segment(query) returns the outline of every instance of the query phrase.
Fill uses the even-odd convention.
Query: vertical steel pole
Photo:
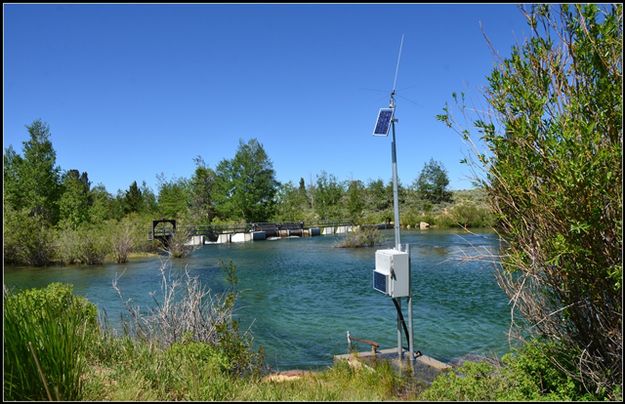
[[[396,251],[401,251],[400,238],[400,220],[399,215],[397,173],[396,139],[395,132],[395,123],[394,112],[391,123],[392,127],[392,170],[393,192],[394,216],[395,247]]]
[[[403,355],[402,342],[402,326],[399,311],[397,314],[397,331],[398,353],[398,359],[401,366],[402,359]],[[401,298],[395,298],[397,302],[399,310],[400,312],[401,310]]]
[[[406,244],[405,249],[408,254],[408,279],[409,285],[408,292],[409,290],[408,303],[408,316],[409,346],[409,360],[411,368],[414,372],[414,362],[413,329],[413,316],[412,309],[411,274],[411,268],[410,249],[409,244]]]

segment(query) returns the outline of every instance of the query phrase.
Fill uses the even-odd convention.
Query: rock
[[[263,378],[264,381],[278,382],[282,382],[287,381],[296,380],[302,377],[307,374],[311,374],[311,372],[302,370],[287,370],[289,371],[284,371],[271,374]]]
[[[430,226],[430,224],[426,222],[421,221],[419,225],[420,229],[428,229]]]

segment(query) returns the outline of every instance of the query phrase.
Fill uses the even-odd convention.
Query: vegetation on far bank
[[[4,262],[10,264],[41,266],[53,263],[70,264],[100,264],[107,260],[125,263],[130,253],[159,253],[159,243],[147,240],[153,219],[161,218],[177,219],[178,236],[184,238],[188,226],[239,224],[257,222],[304,222],[309,225],[347,220],[357,225],[387,223],[393,219],[392,183],[375,180],[365,184],[360,180],[342,181],[323,171],[313,183],[305,184],[302,177],[297,188],[290,182],[281,184],[276,181],[271,161],[258,140],[241,141],[233,159],[223,159],[214,170],[207,166],[199,156],[195,158],[196,168],[191,178],[167,179],[160,174],[157,195],[144,183],[140,186],[135,182],[113,197],[102,185],[92,186],[87,173],[72,169],[63,172],[56,164],[56,153],[50,139],[50,129],[43,121],[38,120],[27,126],[30,137],[23,145],[23,156],[9,147],[4,153]],[[438,227],[487,227],[494,223],[481,190],[449,191],[447,174],[441,163],[430,160],[411,186],[398,188],[402,227],[416,227],[423,221]],[[185,255],[184,240],[179,239],[173,256]]]

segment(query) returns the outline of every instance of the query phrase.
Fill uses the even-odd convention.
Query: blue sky
[[[87,171],[93,185],[101,183],[114,195],[118,189],[127,189],[132,181],[145,182],[157,192],[157,174],[163,173],[167,179],[192,176],[195,157],[200,155],[212,169],[224,158],[233,158],[240,139],[258,138],[271,158],[278,180],[298,182],[301,176],[307,183],[323,170],[341,179],[391,179],[391,139],[371,136],[378,110],[388,105],[401,36],[405,35],[398,80],[397,117],[398,172],[402,184],[411,184],[430,157],[443,163],[448,172],[451,189],[471,188],[471,170],[460,162],[467,150],[460,137],[435,119],[453,92],[464,92],[469,102],[479,106],[487,76],[496,62],[480,30],[480,21],[499,54],[507,55],[512,45],[524,39],[527,29],[522,15],[515,5],[423,4],[253,4],[121,5],[4,4],[3,147],[11,145],[21,154],[23,141],[28,138],[26,125],[39,118],[49,123],[60,168]]]

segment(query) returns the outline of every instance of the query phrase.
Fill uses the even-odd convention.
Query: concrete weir
[[[184,245],[194,246],[208,244],[240,243],[244,242],[266,240],[273,240],[281,238],[288,238],[311,237],[323,235],[329,235],[345,233],[353,231],[353,226],[349,225],[332,225],[308,227],[304,227],[303,221],[299,223],[293,223],[277,224],[271,223],[253,224],[251,230],[244,232],[242,228],[238,229],[223,230],[223,234],[210,229],[206,234],[197,234],[192,236]]]
[[[249,233],[245,232],[247,233],[233,233],[231,236],[230,242],[234,243],[252,241],[253,237],[253,233]]]

